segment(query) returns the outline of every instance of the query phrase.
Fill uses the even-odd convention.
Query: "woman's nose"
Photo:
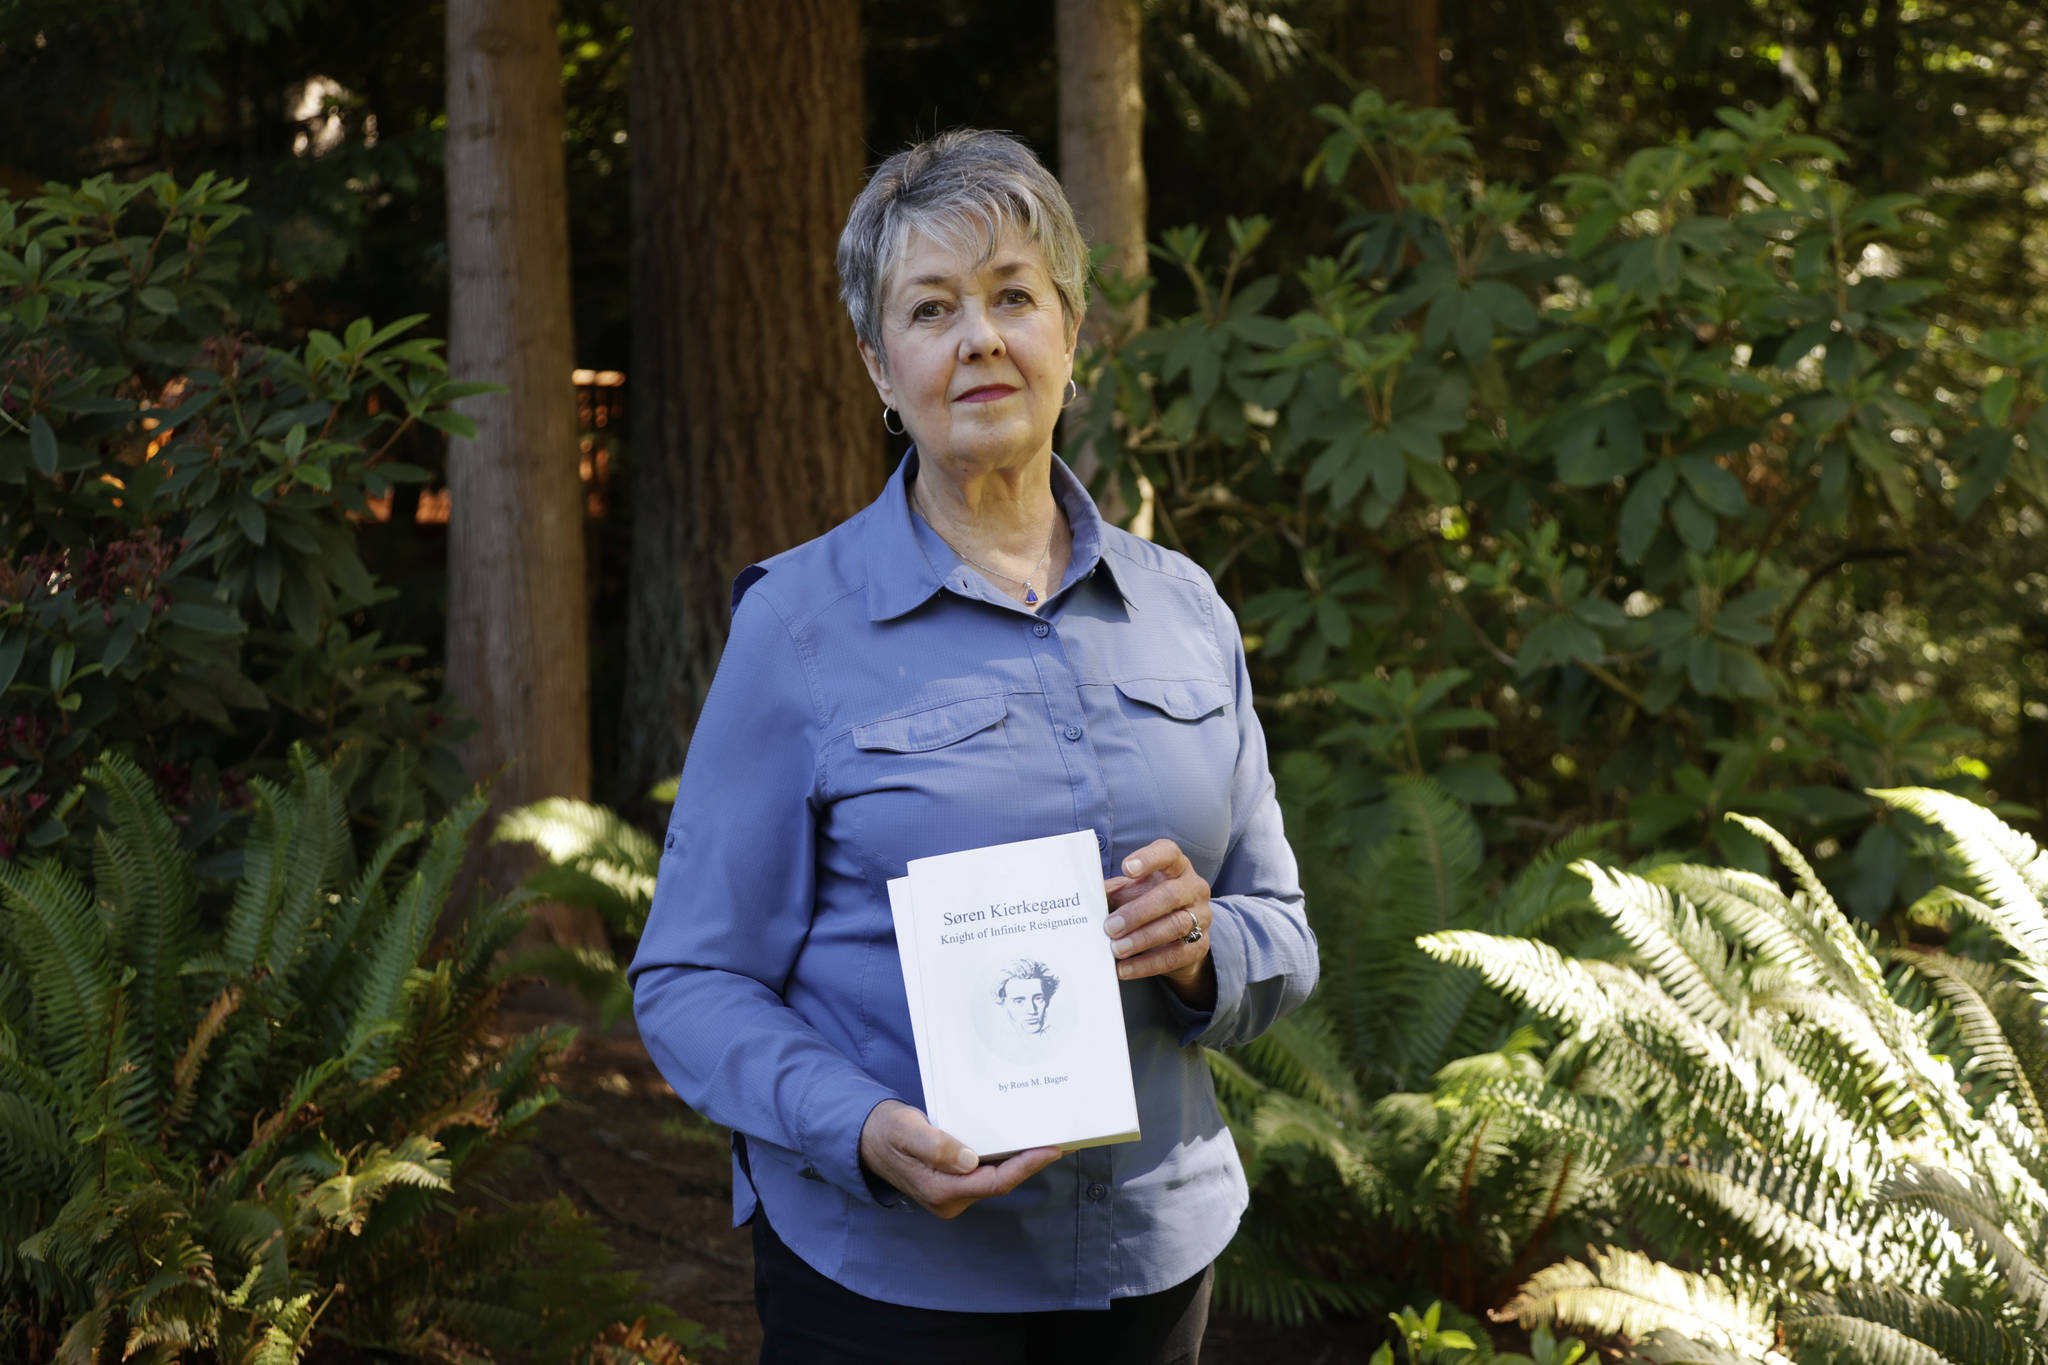
[[[959,348],[960,359],[984,359],[1002,355],[1004,348],[1001,335],[986,310],[976,307],[962,309]]]

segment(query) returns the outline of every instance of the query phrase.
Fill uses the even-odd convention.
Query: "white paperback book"
[[[1102,928],[1107,909],[1095,836],[1082,831],[913,860],[906,876],[887,883],[929,1121],[987,1158],[1042,1145],[1073,1149],[1137,1139],[1139,1130],[1115,959]]]

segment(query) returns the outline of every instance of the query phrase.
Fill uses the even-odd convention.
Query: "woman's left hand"
[[[1158,839],[1124,859],[1125,875],[1106,880],[1105,891],[1111,911],[1105,923],[1123,980],[1160,975],[1184,1002],[1197,1009],[1213,1007],[1216,992],[1215,975],[1207,933],[1213,918],[1209,884],[1194,869],[1180,846],[1168,839]],[[1185,941],[1196,927],[1204,931],[1196,942]]]

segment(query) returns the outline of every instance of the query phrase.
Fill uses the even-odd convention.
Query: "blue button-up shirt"
[[[1104,522],[1082,484],[1055,459],[1053,488],[1074,532],[1066,578],[1034,611],[999,593],[911,511],[912,453],[875,503],[824,536],[746,570],[737,581],[729,641],[690,745],[633,974],[638,1025],[650,1053],[685,1102],[736,1131],[735,1222],[762,1208],[783,1241],[819,1272],[871,1299],[972,1312],[1086,1308],[1167,1288],[1200,1271],[1230,1240],[1248,1197],[1242,1169],[1216,1100],[1202,1047],[1244,1043],[1308,996],[1318,959],[1277,803],[1235,619],[1194,563]],[[1158,979],[1122,983],[1123,1003],[1142,1140],[1071,1153],[1009,1194],[942,1221],[868,1181],[858,1161],[859,1133],[881,1100],[923,1101],[885,884],[916,857],[1077,830],[1095,832],[1106,871],[1159,836],[1175,839],[1213,888],[1214,1009],[1191,1011]]]

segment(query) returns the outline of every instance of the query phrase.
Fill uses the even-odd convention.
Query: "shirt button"
[[[1108,1191],[1106,1184],[1095,1182],[1088,1185],[1086,1191],[1087,1198],[1092,1201],[1099,1202],[1106,1198]]]
[[[1049,633],[1049,626],[1045,623],[1042,622],[1034,624],[1033,629],[1034,635],[1040,638],[1046,637]]]
[[[1078,741],[1082,735],[1082,731],[1079,726],[1068,725],[1063,732],[1066,739],[1070,741]]]
[[[1106,851],[1106,839],[1100,832],[1096,832],[1095,837],[1098,847],[1099,852]]]

